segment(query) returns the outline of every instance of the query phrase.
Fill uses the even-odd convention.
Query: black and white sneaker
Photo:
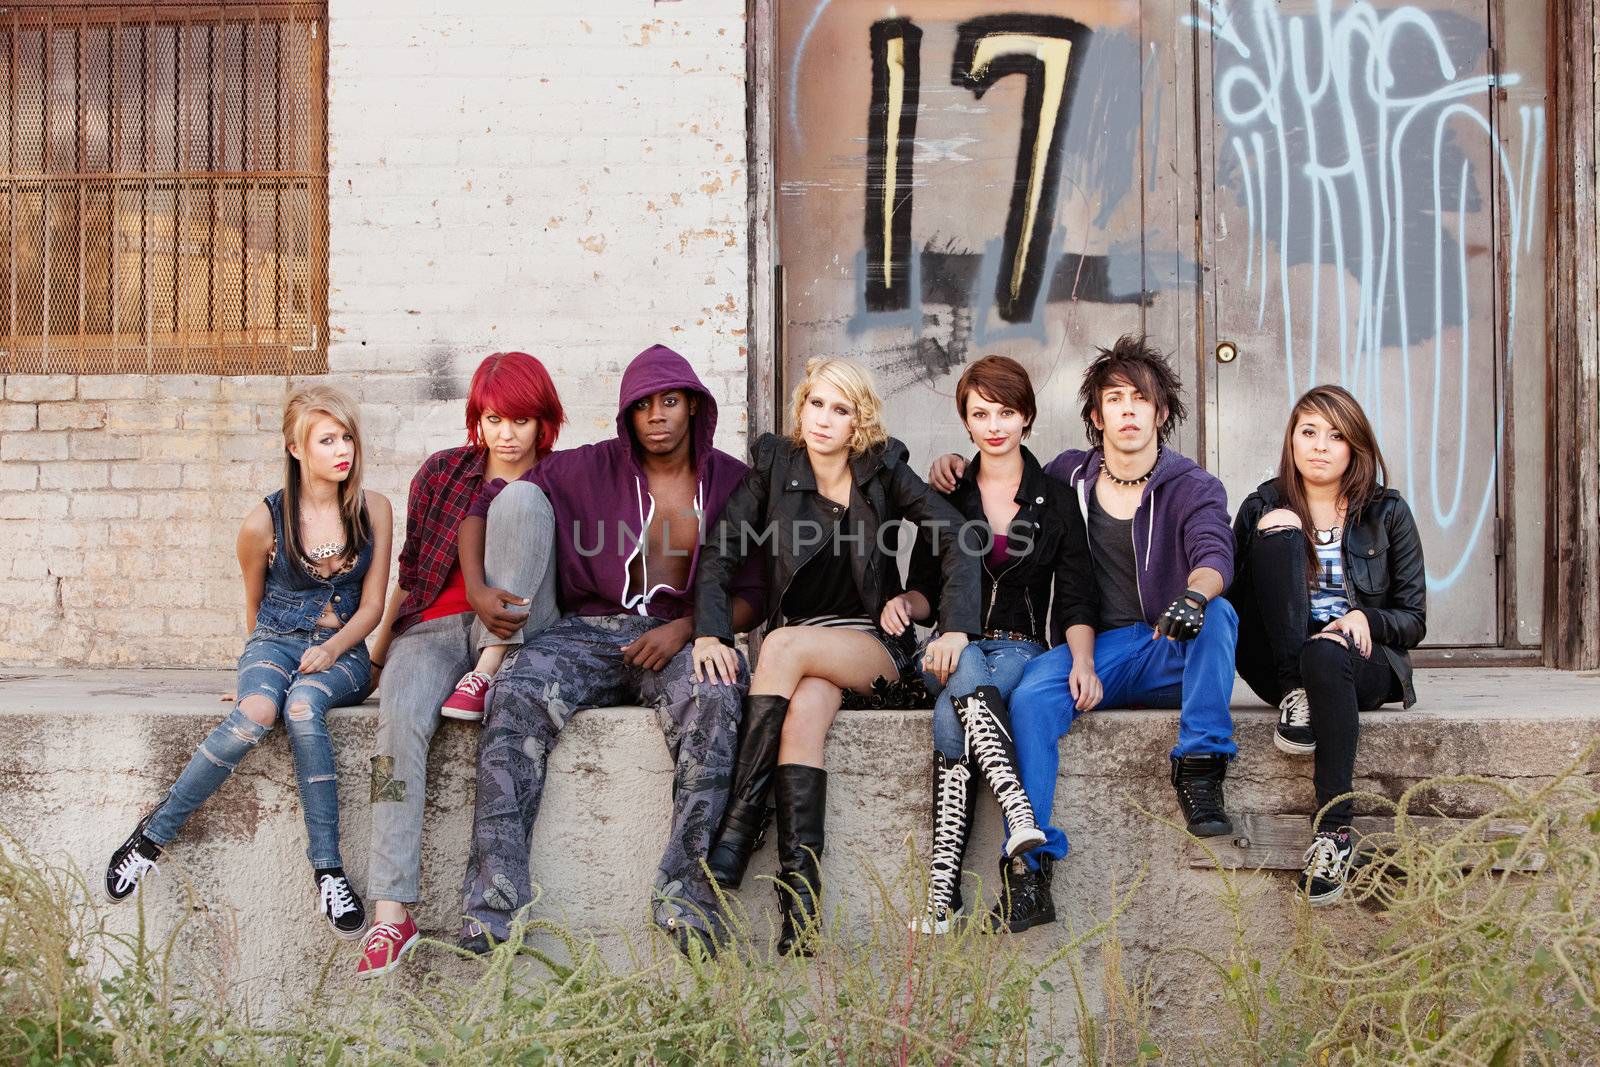
[[[1275,746],[1286,754],[1300,756],[1313,754],[1317,746],[1311,725],[1311,716],[1306,689],[1296,687],[1285,694],[1279,703],[1280,715],[1274,737]]]
[[[318,892],[319,912],[325,916],[336,936],[348,940],[359,938],[366,926],[366,914],[362,900],[350,884],[341,867],[317,870],[315,876]]]
[[[1312,907],[1321,907],[1335,903],[1345,890],[1353,853],[1352,833],[1347,826],[1337,830],[1318,832],[1305,854],[1305,866],[1297,881],[1298,888],[1306,894]]]
[[[161,852],[161,847],[145,837],[144,831],[154,813],[153,809],[139,823],[133,831],[113,853],[106,871],[105,886],[108,898],[114,903],[121,902],[129,897],[147,874],[160,873],[155,861]]]

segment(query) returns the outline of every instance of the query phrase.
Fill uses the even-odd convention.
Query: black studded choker
[[[1159,462],[1160,453],[1158,448],[1156,460],[1145,474],[1135,479],[1122,479],[1112,473],[1106,464],[1102,461],[1102,474],[1116,485],[1127,487],[1134,487],[1141,486],[1148,482],[1153,473],[1155,465]]]

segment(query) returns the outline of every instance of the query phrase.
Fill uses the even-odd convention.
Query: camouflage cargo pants
[[[653,920],[668,930],[681,923],[699,927],[721,924],[715,893],[701,865],[722,819],[728,799],[740,716],[748,679],[743,663],[737,687],[695,683],[688,645],[658,673],[624,664],[621,647],[659,624],[659,620],[633,615],[562,618],[533,638],[501,670],[492,689],[478,754],[476,811],[464,886],[464,914],[496,938],[506,937],[513,914],[531,901],[530,838],[542,798],[549,752],[572,715],[587,708],[636,703],[653,709],[674,761],[672,825],[655,882]]]

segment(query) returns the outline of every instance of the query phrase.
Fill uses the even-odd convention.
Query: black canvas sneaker
[[[1286,754],[1300,756],[1313,754],[1317,746],[1311,726],[1309,702],[1304,688],[1294,688],[1284,695],[1279,704],[1280,715],[1274,738],[1275,747]]]
[[[1318,832],[1305,854],[1305,866],[1297,881],[1299,889],[1304,892],[1313,908],[1334,904],[1344,892],[1353,854],[1352,834],[1347,826],[1337,830]]]
[[[131,895],[146,875],[160,872],[154,860],[161,854],[161,847],[145,837],[143,832],[155,812],[153,808],[139,823],[133,831],[113,853],[106,871],[105,886],[108,898],[114,903],[123,901]]]
[[[336,936],[348,940],[359,938],[366,926],[366,916],[363,903],[350,884],[341,867],[316,870],[315,877],[317,887],[319,913],[325,917]]]

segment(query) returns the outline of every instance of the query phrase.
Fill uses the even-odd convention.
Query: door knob
[[[1216,345],[1215,354],[1217,362],[1225,364],[1233,362],[1238,356],[1238,349],[1235,343],[1230,341],[1221,341]]]

